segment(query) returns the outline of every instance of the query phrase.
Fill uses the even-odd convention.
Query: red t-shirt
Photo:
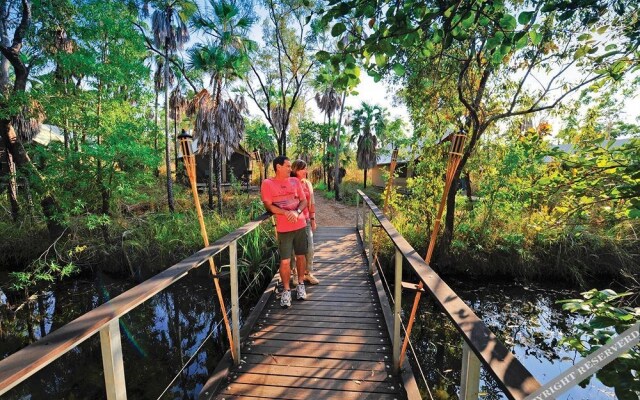
[[[261,187],[261,196],[263,201],[269,201],[279,208],[286,210],[297,210],[300,203],[305,196],[302,186],[297,178],[288,178],[284,180],[279,180],[271,178],[263,181]],[[285,215],[276,214],[276,228],[277,232],[290,232],[306,227],[306,222],[304,214],[302,212],[294,223],[288,221]]]

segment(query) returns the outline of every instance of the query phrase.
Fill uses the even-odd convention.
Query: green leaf
[[[399,63],[395,63],[393,66],[393,70],[395,74],[399,76],[403,76],[405,74],[406,70],[404,66],[403,65]]]
[[[539,33],[535,31],[530,31],[529,34],[529,38],[530,36],[531,40],[534,45],[539,45],[541,42],[543,37],[542,34]]]
[[[500,26],[504,29],[507,30],[514,30],[517,26],[517,22],[515,18],[511,15],[507,14],[502,17],[499,21]]]
[[[330,53],[326,51],[318,51],[315,56],[318,61],[322,63],[326,62],[329,58],[330,57]]]
[[[483,16],[478,20],[479,25],[485,27],[489,25],[490,21],[489,17]]]
[[[531,20],[534,14],[534,12],[532,11],[523,11],[525,12],[520,13],[518,17],[518,22],[523,25],[524,25],[528,24]]]
[[[525,34],[524,34],[517,40],[516,45],[516,49],[519,49],[517,50],[524,48],[528,43],[529,37]]]
[[[346,27],[344,23],[338,22],[340,23],[335,24],[332,29],[331,31],[331,35],[334,37],[336,37],[340,35],[346,31]]]
[[[386,54],[384,53],[379,53],[375,55],[375,61],[377,66],[382,68],[383,67],[386,65],[388,58]]]
[[[580,41],[584,41],[592,38],[592,35],[588,33],[581,34],[583,35],[578,36],[577,40]]]

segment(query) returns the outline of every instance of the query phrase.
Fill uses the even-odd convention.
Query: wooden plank
[[[256,332],[250,336],[255,339],[272,340],[297,341],[302,343],[313,342],[329,343],[350,344],[384,345],[387,346],[391,343],[386,337],[374,336],[365,336],[347,335],[342,333],[334,334],[321,334],[299,333],[279,332]],[[253,344],[253,342],[248,343]]]
[[[271,332],[286,333],[292,333],[304,335],[312,335],[316,334],[321,335],[335,335],[370,337],[379,337],[384,336],[384,332],[380,328],[370,329],[354,329],[349,325],[343,328],[327,327],[321,328],[315,327],[280,325],[262,325],[257,327],[258,330],[253,332],[250,336],[253,337],[257,337],[263,334]]]
[[[273,309],[269,312],[265,314],[265,318],[280,318],[289,316],[293,316],[298,319],[307,316],[319,320],[326,321],[330,318],[341,318],[342,320],[346,319],[357,318],[361,320],[369,320],[373,319],[380,320],[383,318],[382,313],[376,312],[364,317],[363,318],[362,313],[356,311],[343,311],[339,312],[335,311],[319,310],[315,310],[309,311],[309,309],[301,308],[294,305],[287,309]]]
[[[361,317],[361,318],[345,316],[325,315],[314,315],[309,317],[314,319],[312,321],[325,322],[330,322],[355,323],[353,324],[362,323],[369,323],[371,324],[376,323],[380,324],[384,322],[382,317]],[[296,313],[290,312],[294,309],[289,309],[287,314],[277,314],[273,313],[268,315],[263,315],[260,320],[261,323],[268,323],[272,320],[277,320],[291,322],[295,323],[296,321],[300,321],[301,316],[308,316],[308,313]]]
[[[317,358],[332,359],[350,361],[368,361],[385,362],[391,364],[390,356],[385,356],[384,353],[376,353],[352,351],[342,351],[326,349],[322,351],[315,351],[318,349],[311,351],[299,348],[295,348],[264,346],[252,346],[245,349],[242,353],[251,354],[256,354],[293,357],[304,357]]]
[[[261,364],[244,364],[241,369],[234,369],[233,373],[247,373],[298,377],[317,378],[344,380],[351,380],[377,382],[389,381],[390,375],[387,371],[383,370],[373,371],[375,370],[355,370],[347,369],[325,368],[314,366],[299,366],[295,368],[285,365]]]
[[[366,317],[370,317],[378,315],[382,315],[380,307],[370,304],[359,304],[343,303],[343,306],[337,305],[333,306],[329,305],[325,305],[320,301],[315,302],[311,301],[305,301],[294,304],[289,309],[284,309],[277,305],[272,308],[267,310],[266,313],[273,314],[285,314],[289,312],[306,314],[311,317],[324,315],[333,316],[343,316]]]
[[[274,326],[282,326],[300,328],[304,328],[323,329],[327,328],[344,329],[351,328],[361,330],[373,330],[378,331],[383,327],[379,322],[367,323],[339,322],[329,322],[305,320],[297,322],[278,319],[272,319],[267,322],[262,320],[257,326],[257,329],[265,329],[265,327]]]
[[[393,382],[385,381],[372,381],[349,379],[330,379],[314,377],[302,377],[277,375],[259,374],[244,371],[242,374],[234,375],[238,377],[233,378],[228,386],[232,386],[239,383],[242,384],[265,385],[279,387],[285,387],[301,389],[316,389],[345,391],[387,393],[392,394],[398,391]]]
[[[343,352],[352,352],[375,353],[387,354],[389,351],[389,346],[384,344],[364,344],[320,342],[293,342],[285,340],[270,340],[259,338],[253,338],[247,344],[247,350],[251,351],[251,348],[258,348],[262,346],[267,346],[273,349],[284,349],[291,351],[303,350],[310,354],[320,353],[325,354],[332,351]]]
[[[242,358],[244,362],[239,368],[243,370],[245,363],[249,365],[253,364],[274,365],[279,365],[289,367],[314,367],[338,370],[357,371],[366,371],[367,373],[381,371],[390,371],[391,366],[382,361],[349,360],[343,359],[320,358],[308,357],[299,357],[282,355],[264,354],[254,354],[246,353]]]
[[[294,387],[281,387],[236,383],[232,383],[222,390],[222,394],[218,395],[216,399],[228,399],[228,396],[250,396],[274,399],[306,400],[311,399],[344,400],[373,399],[378,399],[382,400],[391,399],[398,399],[398,395],[375,392],[363,392],[334,390],[316,389],[301,389]]]

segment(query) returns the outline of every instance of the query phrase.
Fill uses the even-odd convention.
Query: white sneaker
[[[287,308],[291,306],[291,291],[289,290],[287,290],[283,292],[280,300],[280,304],[282,308]]]
[[[305,285],[303,284],[298,284],[296,288],[297,298],[297,300],[305,300],[306,298],[306,294]]]

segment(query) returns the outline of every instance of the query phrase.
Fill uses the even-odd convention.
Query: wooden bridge
[[[321,286],[307,286],[307,301],[294,301],[290,309],[281,309],[277,296],[270,295],[264,308],[254,310],[255,316],[250,321],[256,321],[243,348],[240,365],[231,367],[228,359],[201,392],[201,398],[226,399],[244,397],[303,399],[398,399],[407,397],[401,377],[392,372],[392,345],[383,310],[385,304],[388,316],[391,312],[383,290],[380,300],[374,279],[370,277],[366,258],[354,228],[321,227],[316,230],[315,238],[314,274],[321,280]],[[406,375],[408,388],[417,395],[417,387],[411,376]]]
[[[508,399],[523,399],[541,386],[538,382],[472,311],[424,261],[372,202],[360,191],[363,201],[353,228],[321,228],[317,230],[314,263],[321,285],[308,287],[308,300],[294,302],[290,309],[281,310],[277,296],[277,275],[272,281],[240,330],[238,292],[237,241],[269,218],[264,215],[220,239],[206,248],[73,321],[22,350],[0,361],[0,396],[96,333],[100,334],[107,399],[126,399],[127,395],[119,325],[120,318],[223,250],[229,249],[231,280],[231,320],[234,351],[228,351],[200,392],[200,399],[271,398],[300,399],[421,398],[407,357],[400,366],[401,326],[401,290],[415,290],[416,285],[402,282],[403,267],[418,276],[427,293],[459,331],[463,342],[462,376],[459,395],[461,399],[478,399],[480,368],[485,367]],[[388,238],[396,248],[393,311],[383,286],[373,256],[373,239],[375,230],[377,235]]]

